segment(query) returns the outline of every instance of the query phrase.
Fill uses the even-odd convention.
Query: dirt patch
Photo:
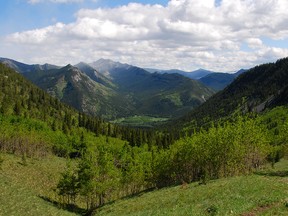
[[[273,204],[269,204],[264,206],[259,206],[253,209],[249,212],[243,213],[239,215],[241,216],[256,216],[272,208],[280,205],[280,203],[271,203]]]

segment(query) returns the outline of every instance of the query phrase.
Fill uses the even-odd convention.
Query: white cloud
[[[278,0],[263,0],[259,1],[243,0],[224,0],[216,6],[214,0],[171,0],[165,7],[160,5],[146,5],[134,3],[113,8],[83,9],[77,12],[75,22],[67,24],[60,23],[44,28],[15,33],[7,36],[4,42],[9,43],[13,50],[26,50],[23,54],[27,59],[58,64],[75,63],[82,61],[93,61],[103,57],[147,67],[176,68],[191,70],[200,67],[220,71],[227,71],[236,70],[242,67],[250,67],[256,64],[277,59],[288,55],[288,50],[284,48],[276,48],[262,41],[261,38],[265,37],[273,40],[288,39],[288,18],[286,11],[288,7],[288,1]],[[76,2],[82,0],[48,0],[52,2]],[[243,44],[247,45],[252,50],[240,50]],[[30,3],[36,3],[45,0],[30,0]],[[0,54],[5,56],[1,49]],[[21,51],[14,55],[20,55]]]
[[[246,41],[249,47],[253,49],[261,48],[263,45],[263,43],[261,39],[257,38],[247,38]]]

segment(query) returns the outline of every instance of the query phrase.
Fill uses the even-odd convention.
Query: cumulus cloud
[[[15,33],[6,37],[5,41],[26,51],[27,58],[53,63],[76,63],[80,61],[93,61],[102,57],[146,67],[171,68],[177,68],[189,70],[193,70],[199,67],[220,71],[227,71],[236,70],[242,67],[250,67],[256,64],[277,59],[288,55],[288,50],[284,48],[277,48],[264,43],[261,38],[266,37],[272,40],[288,40],[288,17],[286,13],[288,6],[288,1],[278,0],[263,0],[259,1],[243,0],[223,0],[218,4],[213,0],[170,0],[167,6],[133,3],[113,8],[82,9],[77,12],[75,22],[66,24],[60,23],[44,28]],[[82,0],[48,0],[52,2],[74,2]],[[252,50],[242,50],[243,44],[247,46]],[[31,3],[36,3],[42,0],[30,0]]]

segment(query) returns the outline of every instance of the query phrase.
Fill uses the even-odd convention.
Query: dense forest
[[[33,85],[19,74],[3,65],[0,65],[0,152],[21,155],[24,166],[27,158],[43,158],[49,155],[56,155],[67,159],[67,167],[61,176],[55,190],[56,195],[48,198],[60,203],[63,207],[76,206],[92,211],[96,208],[116,199],[135,194],[141,191],[197,181],[201,184],[206,184],[209,180],[236,175],[251,173],[269,161],[272,166],[287,153],[288,109],[280,106],[265,111],[261,114],[253,112],[239,113],[236,109],[233,119],[219,123],[211,121],[209,127],[194,129],[192,135],[183,132],[181,136],[177,133],[123,127],[105,122],[98,118],[88,116],[72,109]],[[231,89],[236,88],[233,83]]]

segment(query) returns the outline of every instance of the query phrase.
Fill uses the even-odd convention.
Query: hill
[[[183,71],[175,69],[169,70],[162,70],[147,68],[144,70],[146,70],[151,73],[156,72],[162,74],[166,73],[171,74],[175,73],[178,74],[182,75],[191,79],[197,80],[204,84],[206,86],[217,91],[219,91],[223,89],[231,83],[237,77],[241,74],[247,71],[248,70],[242,69],[234,73],[215,72],[203,69],[200,69],[190,72]]]
[[[53,69],[58,69],[61,67],[54,65],[48,64],[40,65],[38,64],[28,65],[14,60],[5,58],[0,58],[0,62],[11,68],[20,73],[26,73],[38,71],[45,71]]]
[[[176,69],[164,70],[154,69],[150,68],[146,68],[144,69],[151,73],[152,73],[156,72],[162,74],[166,73],[171,74],[176,73],[182,75],[191,79],[193,79],[197,80],[210,74],[215,72],[203,69],[199,69],[194,71],[189,72]]]
[[[141,193],[135,196],[122,199],[103,207],[96,211],[94,215],[103,215],[108,216],[117,215],[122,216],[131,215],[168,215],[194,215],[192,216],[212,215],[287,215],[288,211],[287,194],[288,196],[287,187],[288,178],[287,167],[288,165],[287,160],[283,160],[273,169],[266,168],[266,169],[249,176],[242,176],[212,181],[205,185],[199,185],[198,183],[184,184],[180,186],[167,188],[146,193]]]
[[[288,164],[287,160],[283,160],[276,164],[274,170],[268,167],[251,175],[233,177],[217,180],[210,181],[205,185],[201,185],[197,182],[189,184],[185,183],[181,185],[148,192],[144,192],[118,200],[103,206],[95,211],[93,215],[169,215],[227,215],[231,214],[240,215],[247,215],[251,214],[260,215],[287,215],[288,211],[287,204],[287,184],[288,180],[287,169]],[[69,211],[58,208],[59,204],[51,202],[48,198],[54,192],[50,189],[56,186],[61,172],[63,172],[66,163],[64,159],[55,157],[39,160],[28,159],[27,165],[23,167],[21,157],[1,154],[4,161],[1,167],[0,181],[1,197],[5,197],[5,199],[0,199],[0,209],[2,214],[9,215],[20,215],[24,214],[35,215],[79,215],[84,213],[84,209],[73,207]]]
[[[237,77],[236,74],[220,73],[211,73],[199,79],[199,81],[203,83],[205,85],[217,91],[223,90],[223,89],[231,83],[232,83],[235,78]]]
[[[23,160],[19,157],[9,154],[1,154],[1,158],[3,161],[1,165],[0,180],[0,209],[1,215],[28,215],[32,216],[45,215],[76,215],[78,214],[59,208],[55,203],[47,201],[53,193],[52,188],[57,186],[57,182],[60,177],[60,173],[65,169],[65,160],[57,157],[51,157],[40,160],[27,159],[27,165],[22,164]]]
[[[252,111],[260,112],[268,108],[288,104],[287,95],[288,84],[284,81],[288,78],[287,67],[288,69],[288,58],[278,60],[274,63],[270,63],[257,66],[240,75],[227,87],[213,96],[208,101],[179,120],[179,125],[185,125],[188,127],[193,127],[196,125],[200,126],[222,118],[227,117],[236,112],[241,113],[245,113]]]

